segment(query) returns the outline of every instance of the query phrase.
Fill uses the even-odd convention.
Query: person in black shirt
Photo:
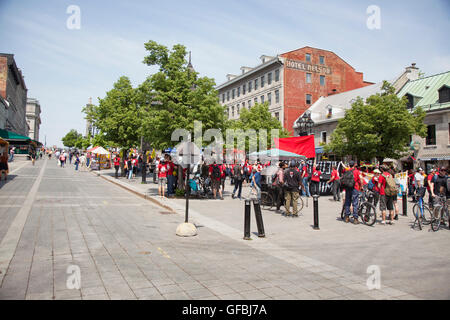
[[[285,170],[284,175],[285,196],[285,200],[286,216],[291,216],[290,207],[291,199],[292,201],[293,211],[292,216],[298,216],[297,203],[299,196],[299,188],[301,184],[301,177],[300,173],[296,169],[296,163],[292,159],[289,169]]]
[[[448,198],[449,191],[447,187],[447,181],[448,177],[447,175],[446,168],[445,167],[441,167],[439,171],[439,174],[434,176],[432,180],[430,182],[430,189],[432,193],[432,194],[433,199],[436,195],[446,195]]]

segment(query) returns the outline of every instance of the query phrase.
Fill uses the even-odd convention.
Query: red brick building
[[[305,47],[281,54],[275,57],[261,56],[262,63],[254,68],[246,67],[241,67],[242,74],[238,76],[231,74],[227,75],[228,81],[218,87],[220,102],[227,107],[229,119],[238,119],[241,108],[248,108],[257,103],[268,102],[270,112],[282,122],[284,128],[293,133],[294,121],[313,103],[321,96],[326,96],[366,86],[372,84],[363,80],[363,74],[357,71],[350,65],[334,53],[330,51],[309,47]]]

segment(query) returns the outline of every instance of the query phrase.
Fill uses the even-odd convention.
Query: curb
[[[121,183],[116,181],[97,172],[89,171],[93,174],[98,176],[103,179],[120,187],[144,199],[150,201],[155,204],[161,207],[174,213],[177,213],[174,209],[164,204],[150,196],[148,196],[140,191],[136,190],[131,186],[124,185],[124,183]]]

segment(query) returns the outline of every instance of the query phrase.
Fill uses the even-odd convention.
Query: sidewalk
[[[333,202],[331,196],[319,198],[319,230],[313,230],[313,212],[312,197],[307,200],[299,218],[288,218],[276,213],[272,210],[262,210],[265,230],[266,238],[257,238],[256,221],[253,214],[251,224],[252,241],[243,240],[244,201],[231,198],[232,187],[227,179],[224,195],[225,200],[205,200],[191,199],[189,205],[189,220],[198,227],[199,237],[204,231],[201,227],[207,227],[247,246],[295,265],[299,268],[320,273],[334,269],[334,275],[350,273],[361,287],[365,287],[367,276],[367,268],[372,265],[380,266],[383,278],[383,288],[387,291],[375,290],[369,291],[365,288],[364,294],[378,298],[385,294],[384,298],[391,297],[387,292],[401,292],[404,297],[415,297],[440,299],[450,297],[450,290],[442,285],[443,279],[450,280],[450,271],[442,269],[434,276],[424,277],[420,270],[436,269],[435,265],[442,265],[443,260],[450,264],[450,255],[437,255],[437,250],[428,250],[437,243],[445,243],[450,239],[448,229],[433,233],[427,232],[427,227],[421,232],[410,229],[413,222],[411,210],[413,205],[408,202],[408,216],[402,216],[402,203],[399,198],[398,204],[400,211],[399,220],[392,226],[381,225],[377,222],[373,227],[343,223],[340,219],[341,202]],[[105,179],[129,190],[180,215],[180,219],[185,215],[185,199],[165,198],[160,201],[157,192],[157,184],[152,183],[152,177],[147,178],[147,184],[141,184],[141,176],[136,179],[114,178],[114,170],[104,170],[94,173]],[[411,250],[411,243],[415,243],[415,249]],[[248,191],[244,186],[243,195]],[[421,253],[419,260],[416,251]],[[441,249],[446,250],[443,244]]]

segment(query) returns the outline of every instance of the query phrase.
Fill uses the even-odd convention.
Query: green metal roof
[[[425,111],[430,111],[450,107],[450,102],[442,103],[442,104],[438,102],[439,98],[438,90],[445,85],[450,86],[450,71],[434,75],[411,81],[405,84],[405,86],[399,91],[398,96],[402,97],[409,93],[410,94],[416,97],[420,97],[419,101],[413,106],[416,107],[420,106],[423,107]]]

